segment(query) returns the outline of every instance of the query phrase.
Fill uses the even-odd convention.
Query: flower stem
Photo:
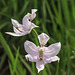
[[[37,36],[38,38],[38,34],[36,30],[34,28],[33,30]]]
[[[37,38],[34,38],[37,40],[35,40],[37,47],[39,45],[38,36],[38,34],[36,30],[34,29],[33,28],[34,33],[35,33]]]

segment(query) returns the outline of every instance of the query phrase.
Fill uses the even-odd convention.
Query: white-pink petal
[[[31,23],[31,29],[35,28],[36,27],[40,27],[38,26],[33,23]]]
[[[24,16],[22,21],[23,23],[23,25],[27,26],[28,24],[28,27],[30,22],[27,15],[29,14],[26,15]]]
[[[48,47],[43,48],[45,49],[44,55],[47,56],[51,57],[56,56],[59,52],[61,47],[61,43],[60,42],[58,43],[53,44]]]
[[[33,9],[31,10],[32,14],[32,20],[36,17],[36,13],[34,13],[38,10],[37,9]]]
[[[52,57],[50,58],[51,62],[58,61],[59,63],[60,58],[57,56]]]
[[[11,21],[14,27],[18,27],[19,25],[18,21],[13,19],[11,19]]]
[[[12,32],[5,32],[5,33],[10,35],[15,36],[17,37],[26,35],[30,33],[32,29],[30,31],[20,32],[18,33],[18,30],[15,29],[15,31],[17,31],[16,33]]]
[[[33,9],[31,11],[33,15],[37,10],[38,9]]]
[[[49,36],[47,34],[43,33],[39,35],[38,36],[39,42],[41,46],[43,46],[48,42],[49,38]]]
[[[24,44],[25,51],[29,54],[32,55],[38,55],[38,53],[39,47],[38,47],[33,43],[29,41],[26,41]]]
[[[23,35],[11,32],[5,32],[5,33],[13,36],[18,36],[16,37],[21,36]]]
[[[38,73],[42,70],[44,69],[44,62],[39,60],[36,62],[36,68],[38,69]]]
[[[46,57],[44,60],[45,64],[48,63],[55,62],[53,61],[58,61],[59,63],[60,58],[58,56],[54,56],[52,57]]]
[[[24,56],[26,57],[26,59],[32,62],[36,62],[38,57],[39,56],[34,56],[33,54],[33,56],[29,54],[28,54]]]

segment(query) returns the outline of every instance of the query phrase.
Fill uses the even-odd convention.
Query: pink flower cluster
[[[40,44],[40,46],[36,46],[35,44],[30,41],[27,40],[24,44],[25,51],[29,54],[25,55],[26,59],[32,62],[36,62],[36,68],[38,69],[38,73],[42,70],[44,69],[44,65],[48,63],[55,62],[53,61],[58,61],[61,59],[57,56],[56,56],[59,52],[61,47],[61,43],[59,42],[51,45],[47,47],[45,47],[45,46],[49,39],[50,39],[48,35],[44,33],[40,33],[42,34],[38,35],[38,39]],[[17,22],[16,20],[12,19],[11,20],[13,25],[14,33],[12,32],[5,32],[8,34],[14,36],[22,36],[30,33],[33,28],[37,27],[39,26],[37,26],[33,23],[31,22],[36,16],[35,12],[38,11],[36,9],[32,9],[32,12],[30,13],[26,13],[28,14],[24,16],[23,20],[23,24],[22,25]]]

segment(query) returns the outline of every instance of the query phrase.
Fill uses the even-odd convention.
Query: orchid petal
[[[43,61],[38,60],[36,63],[36,68],[38,69],[38,73],[42,70],[44,69],[44,65],[45,65]]]
[[[32,21],[36,16],[35,11],[36,13],[37,9],[32,9],[32,16],[33,14]]]
[[[24,16],[22,21],[23,23],[23,25],[28,25],[29,21],[28,16],[26,16],[30,13],[26,13],[28,14]]]
[[[47,34],[43,33],[39,35],[38,34],[38,38],[41,46],[43,45],[44,46],[47,42],[49,40],[49,36]]]
[[[7,34],[14,36],[21,36],[23,35],[11,32],[4,32]]]
[[[25,36],[23,35],[29,34],[29,31],[27,31],[23,33],[21,32],[22,33],[18,33],[8,32],[4,32],[7,34],[18,37],[21,36]]]
[[[37,56],[34,56],[33,54],[33,56],[29,54],[28,54],[24,56],[26,57],[26,59],[32,62],[36,62],[37,60]]]
[[[33,9],[31,11],[33,15],[37,10],[38,9]]]
[[[29,41],[26,41],[24,44],[25,50],[28,54],[33,55],[37,55],[38,53],[39,47],[38,47],[33,43]]]
[[[44,55],[51,57],[56,56],[59,52],[61,47],[61,43],[60,42],[58,43],[53,44],[48,47],[43,48],[45,49]]]
[[[32,29],[36,27],[40,27],[38,26],[33,23],[31,23],[31,27]]]
[[[13,19],[11,19],[11,21],[14,27],[18,27],[19,25],[18,21]]]
[[[61,59],[57,56],[53,56],[55,57],[46,57],[44,61],[46,63],[44,64],[49,63],[56,61],[60,62],[58,61]]]
[[[60,58],[58,56],[55,56],[50,58],[51,60],[51,62],[58,61],[59,63]]]

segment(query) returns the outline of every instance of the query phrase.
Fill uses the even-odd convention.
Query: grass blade
[[[9,46],[8,45],[3,36],[0,31],[0,41],[5,51],[10,59],[12,63],[13,65],[14,63],[14,57]]]

